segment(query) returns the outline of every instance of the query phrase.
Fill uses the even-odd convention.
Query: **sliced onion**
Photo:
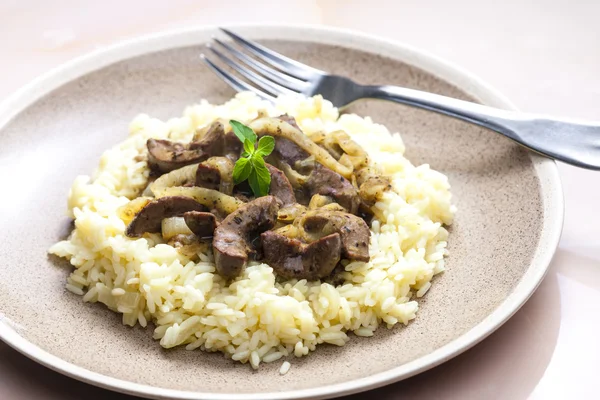
[[[148,184],[142,193],[142,196],[147,197],[153,197],[154,195],[151,189],[151,184],[152,183]]]
[[[202,253],[206,254],[210,251],[211,247],[210,243],[206,242],[197,242],[190,244],[184,244],[177,248],[179,253],[191,259],[197,259],[199,254]]]
[[[290,165],[286,163],[281,161],[276,163],[276,167],[283,171],[293,188],[299,189],[305,184],[309,177],[301,174],[290,166]]]
[[[320,210],[337,211],[348,213],[348,210],[342,206],[337,203],[333,202],[320,207]]]
[[[285,138],[294,142],[305,151],[314,156],[317,161],[326,167],[349,179],[353,172],[353,169],[340,163],[325,150],[312,141],[310,138],[292,125],[277,118],[263,118],[253,121],[249,126],[258,134]]]
[[[311,134],[307,134],[308,137],[314,142],[319,145],[323,143],[327,137],[327,135],[325,132],[321,131],[318,131]]]
[[[294,203],[289,205],[282,208],[278,211],[277,219],[282,222],[287,223],[291,223],[302,214],[307,211],[306,207],[298,203]]]
[[[230,195],[232,194],[234,185],[233,178],[233,174],[234,164],[229,158],[220,156],[216,156],[208,159],[201,164],[206,165],[216,168],[218,170],[220,178],[219,191],[225,194]]]
[[[195,181],[198,164],[192,164],[187,166],[177,169],[163,175],[154,181],[150,186],[152,193],[157,197],[158,197],[156,193],[166,188],[177,186],[181,186],[190,181]]]
[[[340,163],[347,166],[351,165],[354,170],[366,167],[368,164],[368,157],[367,153],[359,144],[352,140],[346,132],[342,131],[336,131],[330,133],[327,140],[330,141],[332,146],[339,147],[343,152],[339,159]]]
[[[328,204],[334,203],[336,201],[331,197],[318,194],[316,194],[311,197],[308,207],[311,210],[320,208]]]
[[[180,234],[183,235],[189,235],[194,233],[188,228],[183,217],[173,217],[171,218],[166,218],[162,220],[162,236],[165,241],[169,240],[175,236]]]
[[[245,203],[239,200],[234,197],[226,195],[216,190],[199,187],[168,187],[166,188],[155,191],[156,198],[159,198],[169,196],[182,196],[192,198],[201,204],[205,206],[210,210],[214,209],[226,215],[231,213]]]
[[[151,197],[139,197],[135,199],[122,206],[117,210],[117,215],[127,226],[135,217],[152,199]]]
[[[299,228],[294,225],[286,225],[273,231],[277,233],[293,239],[299,237],[300,233]]]

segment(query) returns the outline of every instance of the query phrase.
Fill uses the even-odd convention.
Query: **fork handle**
[[[473,123],[498,132],[542,155],[579,167],[596,170],[600,170],[600,124],[589,123],[571,120],[550,118],[536,115],[504,110],[478,104],[431,93],[406,88],[386,85],[387,86],[364,86],[361,98],[365,97],[392,101],[433,111]]]

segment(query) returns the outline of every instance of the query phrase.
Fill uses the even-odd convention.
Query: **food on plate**
[[[53,245],[49,252],[68,259],[75,268],[67,280],[67,288],[89,302],[99,302],[122,315],[124,325],[155,325],[154,336],[165,349],[183,345],[189,350],[221,351],[231,358],[257,368],[261,362],[273,362],[284,357],[306,355],[322,343],[343,346],[350,331],[359,336],[372,336],[378,327],[405,324],[416,317],[419,299],[430,289],[432,277],[444,270],[448,231],[443,227],[452,223],[454,212],[447,177],[426,165],[414,166],[403,155],[405,147],[399,135],[393,135],[383,126],[353,114],[339,115],[338,110],[320,97],[281,97],[272,105],[249,93],[242,93],[220,106],[203,101],[186,109],[182,117],[164,122],[142,114],[131,122],[129,138],[104,153],[94,177],[77,177],[69,194],[68,210],[76,225],[69,238]],[[290,368],[287,360],[281,368],[283,374]]]
[[[263,246],[259,239],[260,234],[274,227],[277,221],[277,213],[279,209],[279,204],[275,196],[264,196],[251,201],[241,206],[235,211],[227,216],[219,226],[215,229],[213,243],[213,253],[216,270],[222,276],[228,278],[234,278],[240,275],[247,263],[250,255],[254,255],[260,251]],[[261,259],[255,256],[256,259]]]

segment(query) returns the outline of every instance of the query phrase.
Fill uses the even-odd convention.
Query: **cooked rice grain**
[[[448,233],[443,226],[451,223],[455,209],[451,204],[450,187],[446,176],[423,165],[415,167],[403,155],[404,145],[399,135],[391,135],[387,129],[366,117],[348,114],[340,116],[331,103],[320,98],[284,97],[274,106],[261,100],[251,93],[242,93],[223,105],[212,105],[204,101],[185,110],[183,116],[164,122],[142,114],[131,122],[129,138],[105,152],[93,177],[81,176],[75,179],[68,198],[68,211],[75,220],[75,228],[69,238],[52,246],[49,252],[68,259],[75,268],[65,287],[89,302],[100,302],[122,315],[124,324],[132,326],[153,321],[156,327],[153,336],[165,348],[183,345],[189,350],[221,351],[233,359],[257,368],[261,362],[270,363],[290,355],[305,356],[319,344],[326,343],[342,346],[348,341],[347,331],[368,337],[383,323],[389,328],[399,323],[406,324],[416,316],[418,304],[414,299],[422,296],[430,289],[432,276],[443,271]],[[258,116],[259,110],[273,117],[285,113],[295,116],[300,126],[307,134],[344,130],[369,153],[371,159],[386,174],[392,176],[393,191],[389,192],[373,207],[376,217],[371,226],[370,262],[349,262],[345,268],[345,284],[335,287],[327,283],[300,281],[276,282],[272,268],[265,264],[251,263],[239,278],[229,284],[215,272],[212,254],[200,254],[201,262],[195,263],[162,241],[161,235],[151,234],[139,239],[130,239],[124,235],[126,225],[118,216],[118,209],[140,193],[148,182],[149,170],[145,161],[135,161],[145,156],[147,138],[190,141],[195,129],[220,118],[248,121]],[[286,360],[279,371],[283,375],[290,369],[290,365]]]

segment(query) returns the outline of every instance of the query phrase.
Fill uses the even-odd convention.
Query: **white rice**
[[[451,204],[450,186],[445,176],[426,165],[414,166],[403,156],[404,145],[399,135],[391,135],[383,125],[376,124],[368,117],[347,114],[340,117],[336,108],[319,96],[312,98],[284,97],[274,106],[249,93],[242,93],[223,105],[212,105],[205,101],[186,109],[183,116],[164,122],[142,114],[131,122],[129,138],[103,154],[93,177],[80,176],[75,179],[68,198],[68,212],[75,220],[75,228],[69,238],[52,246],[49,252],[68,259],[75,268],[65,287],[88,302],[101,302],[114,311],[122,314],[123,323],[130,326],[155,323],[154,337],[165,349],[184,344],[188,350],[220,351],[237,361],[250,363],[253,368],[291,356],[303,357],[323,342],[340,346],[348,341],[347,331],[368,338],[382,324],[390,328],[399,323],[404,324],[415,318],[419,306],[416,300],[430,290],[432,277],[443,271],[448,233],[443,226],[451,223],[455,209]],[[216,273],[211,254],[200,254],[201,261],[196,264],[165,243],[157,233],[136,240],[124,236],[126,225],[117,215],[117,209],[134,197],[145,187],[149,171],[146,163],[136,156],[145,155],[147,138],[167,138],[179,141],[190,141],[195,129],[220,118],[249,121],[257,117],[260,111],[272,116],[287,113],[294,116],[306,134],[342,129],[368,151],[371,159],[384,173],[393,177],[393,188],[373,208],[377,218],[371,225],[370,262],[350,262],[345,267],[345,284],[335,287],[327,283],[292,280],[284,283],[276,283],[272,268],[265,264],[251,263],[239,278],[229,284]],[[286,360],[279,373],[285,374],[291,365]]]
[[[285,375],[290,369],[291,368],[291,364],[287,361],[285,361],[282,365],[279,372],[281,375]]]

